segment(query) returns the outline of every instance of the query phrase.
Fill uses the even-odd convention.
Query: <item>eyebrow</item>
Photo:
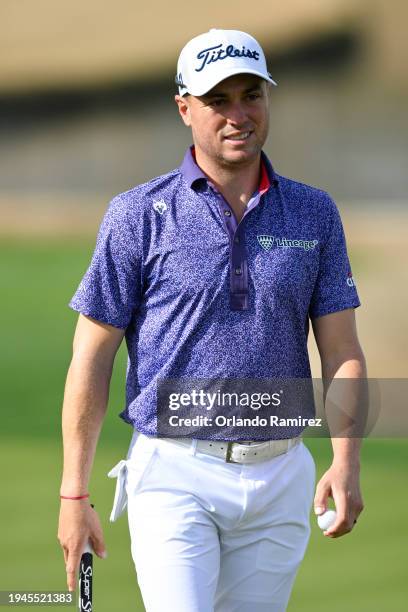
[[[206,94],[205,94],[201,97],[209,99],[217,97],[217,98],[222,97],[227,97],[228,94],[221,91],[219,92],[215,91],[217,92]],[[243,91],[244,94],[250,93],[254,91],[258,91],[261,90],[261,84],[257,84],[252,86],[251,86]]]

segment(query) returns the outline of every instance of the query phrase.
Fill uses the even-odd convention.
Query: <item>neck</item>
[[[195,150],[197,164],[208,178],[229,203],[241,204],[246,205],[259,185],[260,176],[261,160],[260,154],[253,160],[245,164],[241,164],[221,165],[209,159],[198,149]]]

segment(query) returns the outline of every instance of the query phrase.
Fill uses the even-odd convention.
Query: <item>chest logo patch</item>
[[[264,250],[269,251],[272,247],[274,245],[279,248],[298,248],[302,249],[306,251],[314,250],[318,243],[318,240],[291,239],[275,237],[270,235],[257,235],[257,239],[259,244]]]
[[[274,237],[269,235],[258,235],[257,238],[258,242],[263,249],[267,251],[268,251],[272,248],[274,241]]]
[[[160,200],[158,201],[154,201],[153,204],[153,209],[161,215],[168,209],[167,204],[163,201],[165,200]]]

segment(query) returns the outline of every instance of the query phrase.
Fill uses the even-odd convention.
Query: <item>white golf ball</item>
[[[333,525],[336,520],[337,514],[335,510],[327,510],[327,511],[320,515],[319,515],[317,519],[318,525],[323,531],[327,530]]]

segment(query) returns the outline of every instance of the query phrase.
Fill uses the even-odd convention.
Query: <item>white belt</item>
[[[238,463],[243,464],[260,462],[277,456],[287,452],[301,441],[301,436],[289,439],[273,440],[257,443],[253,445],[222,441],[200,440],[196,440],[196,451],[224,459],[227,463]],[[179,445],[190,447],[193,440],[186,438],[162,438],[163,440]]]

